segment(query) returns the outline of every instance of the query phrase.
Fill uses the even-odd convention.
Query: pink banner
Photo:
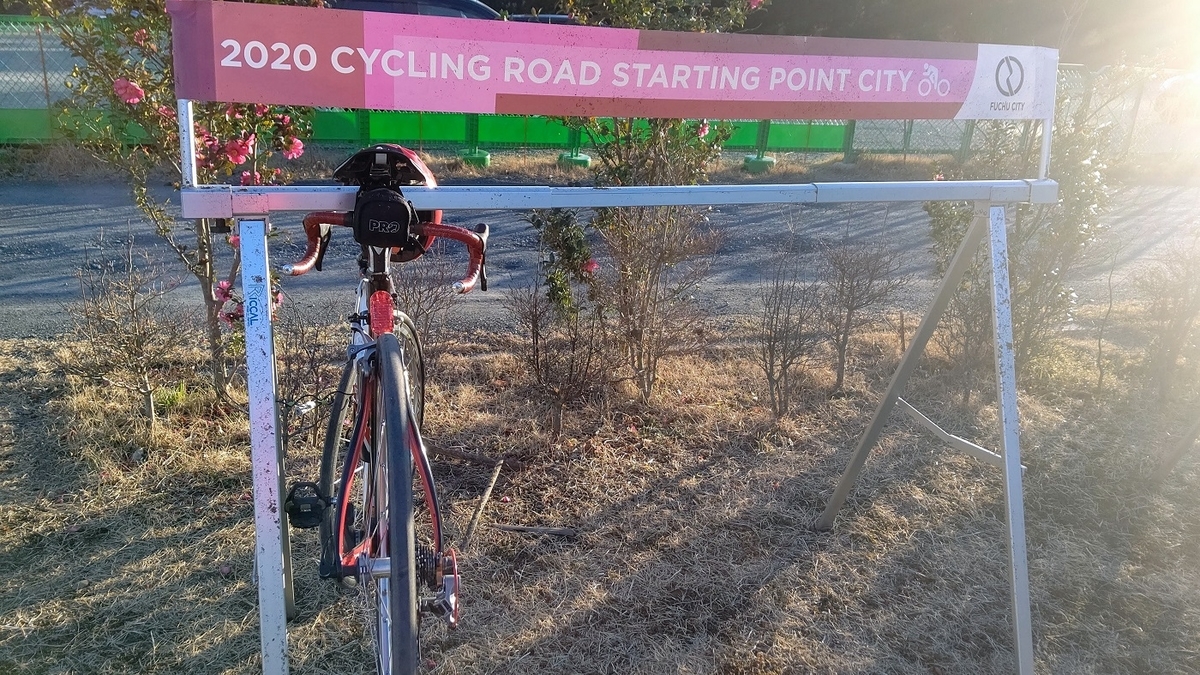
[[[192,99],[423,111],[603,116],[757,118],[784,119],[1045,118],[1052,115],[1058,52],[1031,47],[659,32],[476,20],[192,0],[167,0],[174,25],[177,96]]]

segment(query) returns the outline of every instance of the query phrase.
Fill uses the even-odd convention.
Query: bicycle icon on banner
[[[924,79],[920,80],[918,86],[918,92],[921,97],[928,97],[935,89],[939,96],[947,96],[950,90],[950,84],[948,79],[939,79],[939,72],[937,68],[930,64],[924,64]]]

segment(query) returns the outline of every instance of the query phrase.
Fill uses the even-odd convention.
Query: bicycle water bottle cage
[[[318,527],[323,520],[325,511],[330,502],[321,492],[317,484],[310,482],[300,482],[293,485],[286,496],[284,506],[290,525],[298,529],[305,529]]]

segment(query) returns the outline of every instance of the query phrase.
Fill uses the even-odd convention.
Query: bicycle
[[[308,247],[302,259],[283,268],[283,273],[297,277],[315,268],[320,271],[334,225],[352,227],[362,248],[355,312],[348,317],[352,341],[331,410],[317,483],[298,483],[290,489],[284,506],[294,527],[320,527],[322,579],[354,580],[366,593],[374,612],[373,628],[379,673],[416,673],[420,664],[419,631],[422,616],[437,616],[451,628],[458,626],[461,584],[455,550],[444,545],[442,522],[435,484],[420,431],[424,410],[424,361],[414,322],[397,307],[390,272],[392,262],[414,260],[427,250],[437,236],[465,244],[471,256],[466,277],[453,285],[458,293],[487,288],[485,264],[488,229],[485,223],[469,229],[441,223],[441,211],[415,211],[399,190],[402,185],[436,185],[435,179],[417,155],[405,147],[384,144],[361,150],[334,171],[335,179],[360,187],[354,212],[313,212],[303,219]]]

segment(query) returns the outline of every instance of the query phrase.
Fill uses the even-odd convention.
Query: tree
[[[702,213],[692,208],[660,207],[652,208],[598,209],[592,222],[613,264],[612,269],[599,277],[595,286],[600,302],[614,313],[618,339],[643,401],[650,400],[657,378],[658,363],[664,356],[693,349],[703,341],[703,315],[692,302],[691,292],[707,273],[707,256],[715,250],[716,240]],[[595,171],[598,186],[694,184],[704,177],[708,163],[716,158],[731,133],[730,125],[667,119],[573,119],[567,122],[585,132],[598,159]],[[720,3],[697,0],[614,0],[563,0],[562,8],[583,23],[642,29],[685,31],[730,31],[742,25],[748,13],[762,6],[762,0],[736,0]]]
[[[165,169],[179,177],[181,162],[171,51],[171,25],[162,0],[42,0],[41,8],[52,20],[62,42],[84,64],[74,68],[66,84],[71,94],[57,105],[58,120],[63,131],[73,141],[121,173],[130,186],[136,203],[187,271],[198,280],[206,310],[206,330],[214,389],[225,394],[232,374],[220,321],[229,286],[222,288],[214,249],[224,236],[217,223],[204,219],[181,224],[149,190],[152,176]],[[275,106],[208,103],[196,107],[200,180],[206,183],[237,174],[242,184],[272,183],[284,178],[283,170],[270,162],[277,153],[290,160],[300,156],[311,129],[305,110]],[[237,271],[233,269],[225,280],[231,282]]]

